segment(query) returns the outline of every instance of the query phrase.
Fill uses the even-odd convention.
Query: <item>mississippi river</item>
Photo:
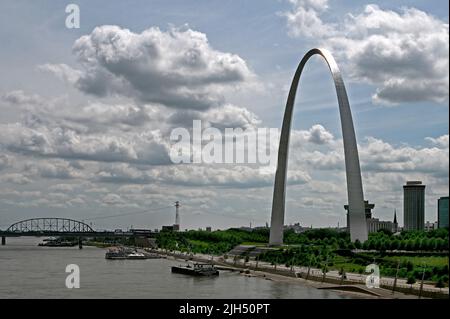
[[[235,272],[222,271],[218,277],[199,278],[178,274],[172,274],[170,267],[182,263],[177,261],[165,259],[133,260],[108,260],[104,258],[105,250],[93,247],[84,247],[80,250],[76,247],[60,248],[40,247],[36,245],[42,240],[37,238],[7,238],[7,246],[0,246],[0,298],[222,298],[226,299],[247,298],[347,298],[346,295],[297,284],[292,284],[267,280],[263,278],[243,276]],[[67,289],[65,283],[68,275],[65,271],[68,264],[77,264],[80,269],[80,289]]]

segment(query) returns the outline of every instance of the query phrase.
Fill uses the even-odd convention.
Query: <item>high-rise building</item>
[[[424,230],[425,204],[425,185],[423,185],[421,181],[409,181],[403,186],[404,192],[404,203],[403,207],[404,221],[404,230]]]
[[[449,198],[448,196],[446,197],[442,197],[438,199],[438,228],[448,228],[449,226]]]

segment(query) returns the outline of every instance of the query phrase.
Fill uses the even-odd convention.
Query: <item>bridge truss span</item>
[[[89,225],[83,222],[71,219],[61,218],[34,218],[17,222],[11,225],[7,230],[7,232],[18,232],[22,233],[31,232],[49,232],[72,233],[91,233],[95,232]]]

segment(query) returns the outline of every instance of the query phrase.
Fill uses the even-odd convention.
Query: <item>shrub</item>
[[[409,274],[407,280],[407,284],[410,284],[411,286],[412,289],[412,285],[416,283],[416,280],[413,274]]]

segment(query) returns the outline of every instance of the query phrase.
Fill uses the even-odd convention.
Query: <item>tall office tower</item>
[[[449,198],[448,196],[446,197],[442,197],[438,199],[438,228],[448,228],[449,226]]]
[[[423,185],[421,181],[409,181],[403,186],[404,192],[404,205],[403,209],[404,219],[404,230],[424,230],[425,202],[425,185]]]

